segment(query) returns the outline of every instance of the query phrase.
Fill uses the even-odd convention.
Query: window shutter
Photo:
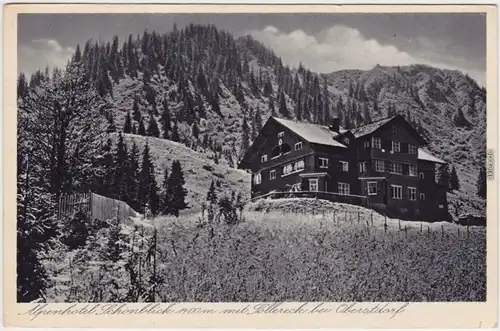
[[[409,164],[407,164],[403,163],[402,168],[403,175],[408,175],[409,173]]]

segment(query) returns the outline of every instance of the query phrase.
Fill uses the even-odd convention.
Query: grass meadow
[[[286,301],[482,301],[486,301],[486,229],[481,227],[465,227],[448,223],[426,223],[389,220],[351,206],[337,209],[332,212],[320,211],[314,215],[296,212],[262,210],[256,205],[243,212],[241,222],[235,225],[205,223],[198,213],[178,219],[165,217],[149,221],[134,220],[134,224],[111,223],[88,238],[86,246],[70,251],[62,246],[53,259],[46,264],[52,277],[52,285],[47,295],[47,301],[66,302],[241,302]]]

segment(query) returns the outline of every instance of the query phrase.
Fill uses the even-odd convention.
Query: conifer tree
[[[146,207],[149,205],[150,210],[153,214],[157,211],[152,209],[158,205],[155,205],[156,201],[151,201],[152,196],[152,192],[156,191],[156,181],[154,175],[154,167],[151,159],[148,142],[147,140],[143,152],[140,174],[139,175],[139,192],[138,196],[140,212],[143,213],[146,211]]]
[[[206,200],[211,204],[215,205],[217,202],[217,197],[215,189],[215,183],[212,179],[210,187],[207,194],[207,198]]]
[[[273,100],[272,96],[269,97],[268,108],[269,112],[271,115],[272,116],[276,116],[276,112],[274,104],[274,100]]]
[[[199,132],[199,128],[197,123],[196,120],[193,124],[192,129],[192,134],[195,139],[198,139],[200,131]]]
[[[114,116],[112,112],[110,112],[108,116],[108,122],[107,133],[117,132],[115,131],[117,130],[116,128],[114,120]]]
[[[162,184],[162,192],[160,206],[160,214],[162,215],[166,215],[168,211],[168,207],[170,202],[170,198],[169,194],[170,194],[168,187],[169,182],[169,178],[168,167],[165,167],[164,174],[164,178]]]
[[[169,133],[172,129],[171,124],[171,119],[170,112],[168,106],[167,99],[165,98],[163,102],[163,111],[160,119],[163,133],[162,137],[165,139],[169,139]]]
[[[121,131],[119,134],[118,141],[113,159],[114,159],[114,165],[113,188],[113,197],[120,200],[127,201],[127,192],[128,192],[126,180],[128,173],[127,164],[128,166],[128,158],[127,149],[122,136]]]
[[[295,108],[295,116],[296,120],[300,122],[302,119],[302,106],[301,93],[299,92],[298,94],[296,103]]]
[[[487,194],[486,183],[486,172],[484,166],[480,168],[480,170],[477,181],[477,190],[476,192],[478,196],[485,199]]]
[[[450,178],[450,186],[451,190],[460,190],[460,183],[455,167],[453,166],[451,171]]]
[[[178,129],[177,122],[174,122],[173,128],[172,129],[171,140],[175,142],[180,142],[180,137]]]
[[[133,107],[133,117],[136,122],[139,123],[141,119],[141,114],[139,110],[139,102],[137,98],[134,100]]]
[[[166,210],[163,211],[164,213],[178,217],[179,215],[179,211],[188,207],[185,200],[187,193],[184,187],[185,183],[184,176],[181,168],[180,161],[174,160],[172,164],[171,173],[168,180],[167,187],[168,189],[166,193],[169,198]]]
[[[128,111],[126,116],[125,121],[123,132],[124,133],[132,133],[132,122],[131,118],[130,111]]]
[[[147,133],[148,136],[157,137],[159,137],[159,131],[156,120],[155,119],[153,115],[151,113],[148,126]]]
[[[449,171],[448,164],[442,164],[438,169],[438,182],[441,186],[445,187],[448,191],[451,189],[450,180],[450,176]]]
[[[127,194],[128,198],[127,202],[131,208],[137,211],[140,211],[139,196],[140,167],[139,161],[140,155],[138,148],[134,140],[131,150],[129,154],[128,168],[128,172],[126,180],[127,184]]]
[[[146,134],[145,126],[144,125],[144,121],[142,117],[140,120],[137,134],[143,136],[147,135]]]
[[[137,134],[137,127],[135,123],[133,123],[131,133],[133,134]]]
[[[285,92],[281,91],[280,96],[280,106],[279,110],[280,114],[284,116],[286,118],[290,117],[290,113],[288,112],[288,108],[286,105]]]
[[[365,101],[363,108],[363,124],[368,124],[372,122],[368,107],[368,103],[366,102]]]
[[[241,147],[240,152],[241,150],[241,157],[248,151],[249,147],[250,134],[248,126],[247,119],[246,115],[244,115],[242,122],[242,130]]]

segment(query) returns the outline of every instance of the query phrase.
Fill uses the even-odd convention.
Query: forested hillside
[[[328,74],[313,73],[300,64],[297,69],[289,67],[271,50],[249,36],[237,39],[213,26],[190,25],[164,34],[146,31],[140,36],[131,36],[121,41],[116,37],[104,44],[90,40],[76,51],[66,68],[40,70],[28,78],[21,73],[18,80],[18,139],[17,143],[18,211],[18,300],[27,301],[39,298],[48,281],[39,259],[54,238],[59,238],[65,225],[56,221],[56,201],[65,193],[91,190],[99,194],[123,200],[139,212],[153,215],[200,211],[200,201],[216,191],[228,196],[241,207],[241,201],[248,197],[250,175],[236,169],[237,163],[270,115],[324,124],[337,115],[344,127],[351,128],[401,112],[430,143],[428,147],[435,155],[449,162],[448,176],[452,214],[470,211],[485,211],[485,163],[486,91],[471,78],[459,72],[416,65],[401,67],[375,67],[370,71],[345,70]]]
[[[346,70],[324,75],[312,72],[302,66],[291,68],[283,64],[281,58],[249,36],[236,39],[230,34],[211,26],[191,25],[163,34],[147,30],[140,36],[131,36],[121,42],[117,37],[105,44],[89,40],[82,49],[78,46],[71,62],[80,64],[90,81],[107,105],[105,113],[108,123],[108,132],[122,130],[126,133],[158,137],[181,143],[215,162],[223,162],[233,168],[270,115],[324,124],[333,116],[339,116],[343,127],[352,128],[400,112],[428,139],[430,151],[449,162],[459,180],[459,190],[454,184],[452,198],[467,201],[465,208],[483,209],[482,201],[475,199],[479,172],[484,167],[486,114],[485,109],[486,91],[468,76],[456,71],[444,70],[421,65],[401,67],[375,67],[370,71]],[[28,81],[22,73],[19,79],[19,95],[38,85],[50,75],[48,71],[38,71]],[[60,70],[55,70],[53,75],[60,75]]]

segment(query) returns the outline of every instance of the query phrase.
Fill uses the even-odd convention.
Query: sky
[[[162,33],[171,31],[175,23],[180,28],[190,23],[199,24],[212,24],[231,33],[236,37],[249,34],[270,48],[290,66],[297,66],[301,61],[305,67],[317,72],[326,73],[344,69],[357,69],[368,70],[378,64],[383,66],[417,64],[425,64],[445,69],[460,70],[471,75],[480,85],[485,86],[486,60],[486,15],[477,13],[349,14],[332,13],[318,14],[291,14],[24,14],[19,16],[18,27],[18,71],[28,75],[40,68],[63,66],[71,56],[77,44],[83,46],[87,39],[109,41],[115,34],[123,41],[129,34],[138,35],[146,29]]]

